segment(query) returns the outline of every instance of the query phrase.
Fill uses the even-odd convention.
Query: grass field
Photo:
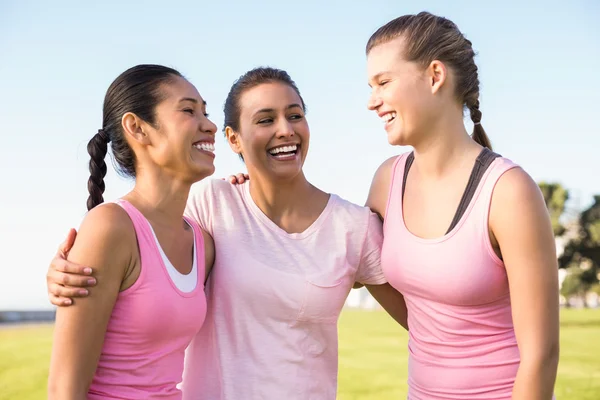
[[[406,378],[407,374],[406,359],[406,334],[383,312],[347,311],[343,313],[340,323],[340,355],[339,400],[374,400],[401,399],[406,397]],[[600,400],[600,310],[563,310],[561,317],[561,356],[556,392],[557,400]],[[18,327],[0,328],[0,400],[36,400],[45,398],[47,370],[51,344],[52,326],[26,326]]]

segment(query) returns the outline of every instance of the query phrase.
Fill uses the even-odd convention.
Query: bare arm
[[[402,295],[388,283],[380,285],[365,285],[365,286],[369,292],[394,320],[408,331],[407,312],[405,301]]]
[[[513,400],[548,400],[552,398],[557,371],[559,348],[559,332],[558,269],[554,239],[549,216],[542,195],[534,181],[522,169],[516,168],[505,173],[500,179],[495,188],[489,217],[492,241],[497,243],[503,258],[508,277],[512,307],[513,321],[521,359],[513,391]]]
[[[385,217],[385,212],[387,205],[391,180],[393,164],[397,157],[392,157],[387,160],[379,167],[374,176],[370,189],[366,205],[383,221]],[[367,289],[383,308],[402,326],[408,330],[407,315],[406,305],[402,294],[400,293],[390,285],[386,283],[382,285],[366,285]]]
[[[100,281],[91,296],[77,300],[72,307],[60,307],[57,312],[48,384],[48,399],[73,400],[82,400],[87,398],[87,392],[94,375],[103,345],[107,325],[126,273],[132,264],[132,257],[137,248],[133,226],[126,213],[117,205],[105,205],[89,212],[83,222],[73,247],[70,251],[68,257],[73,262],[93,268]]]
[[[379,216],[382,221],[385,219],[385,213],[387,205],[392,175],[392,167],[397,157],[394,156],[388,159],[379,167],[374,176],[370,189],[366,203],[367,208],[368,207]]]
[[[70,229],[66,239],[59,247],[48,269],[46,277],[49,301],[54,305],[59,306],[70,306],[73,302],[73,298],[87,296],[89,292],[87,288],[96,285],[96,279],[92,276],[93,272],[90,267],[77,264],[67,261],[68,255],[74,243],[77,233],[76,229]]]
[[[391,157],[380,166],[376,172],[373,179],[365,206],[370,208],[373,212],[377,214],[382,222],[383,222],[389,194],[389,189],[391,181],[392,169],[396,157]],[[358,289],[364,285],[356,281],[353,288]]]

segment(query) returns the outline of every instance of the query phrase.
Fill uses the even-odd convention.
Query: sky
[[[0,0],[0,255],[0,310],[48,309],[45,274],[52,257],[71,226],[77,228],[86,212],[88,166],[87,142],[101,126],[103,97],[110,83],[125,69],[144,62],[173,66],[185,75],[207,101],[211,119],[222,129],[222,105],[233,81],[249,69],[262,65],[286,69],[296,82],[307,104],[312,139],[304,173],[314,185],[359,204],[364,204],[374,171],[384,159],[411,149],[389,146],[380,119],[366,108],[369,94],[364,48],[369,37],[378,27],[398,16],[425,10],[452,19],[473,43],[480,73],[482,122],[496,151],[521,165],[537,181],[560,182],[571,191],[570,209],[580,209],[591,203],[593,194],[600,194],[600,180],[591,176],[600,156],[600,80],[597,75],[600,64],[600,2],[595,0],[551,1],[504,1],[491,5],[484,1],[313,1],[292,2],[272,1],[103,1],[93,5],[78,1],[34,1]],[[215,178],[246,170],[218,133]],[[112,200],[126,193],[133,184],[108,170],[105,199]]]

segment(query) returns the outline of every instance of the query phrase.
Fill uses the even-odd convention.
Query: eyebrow
[[[254,115],[261,114],[259,113],[264,113],[275,112],[275,109],[271,108],[264,108],[255,112]],[[285,110],[288,110],[292,108],[301,108],[302,110],[302,106],[300,104],[294,103],[287,106],[286,106]]]
[[[181,98],[179,101],[179,103],[186,101],[189,101],[193,103],[197,104],[199,103],[197,99],[193,98],[185,97],[186,98]],[[205,107],[207,104],[207,102],[203,100],[202,102]]]

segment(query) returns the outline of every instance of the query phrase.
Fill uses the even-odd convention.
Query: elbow
[[[542,355],[542,359],[544,363],[547,363],[549,367],[555,370],[557,369],[559,360],[560,350],[560,346],[557,338],[556,342],[552,343]]]
[[[534,351],[524,352],[521,356],[521,365],[538,370],[544,371],[548,374],[555,376],[557,371],[559,359],[560,349],[558,340],[548,344],[542,348],[537,349]]]
[[[87,391],[83,387],[72,380],[68,379],[64,376],[61,377],[60,374],[54,374],[50,373],[47,386],[47,390],[48,400],[83,400],[87,398]]]
[[[65,397],[61,390],[61,385],[59,381],[54,377],[51,374],[48,380],[47,391],[48,400],[57,400]]]

